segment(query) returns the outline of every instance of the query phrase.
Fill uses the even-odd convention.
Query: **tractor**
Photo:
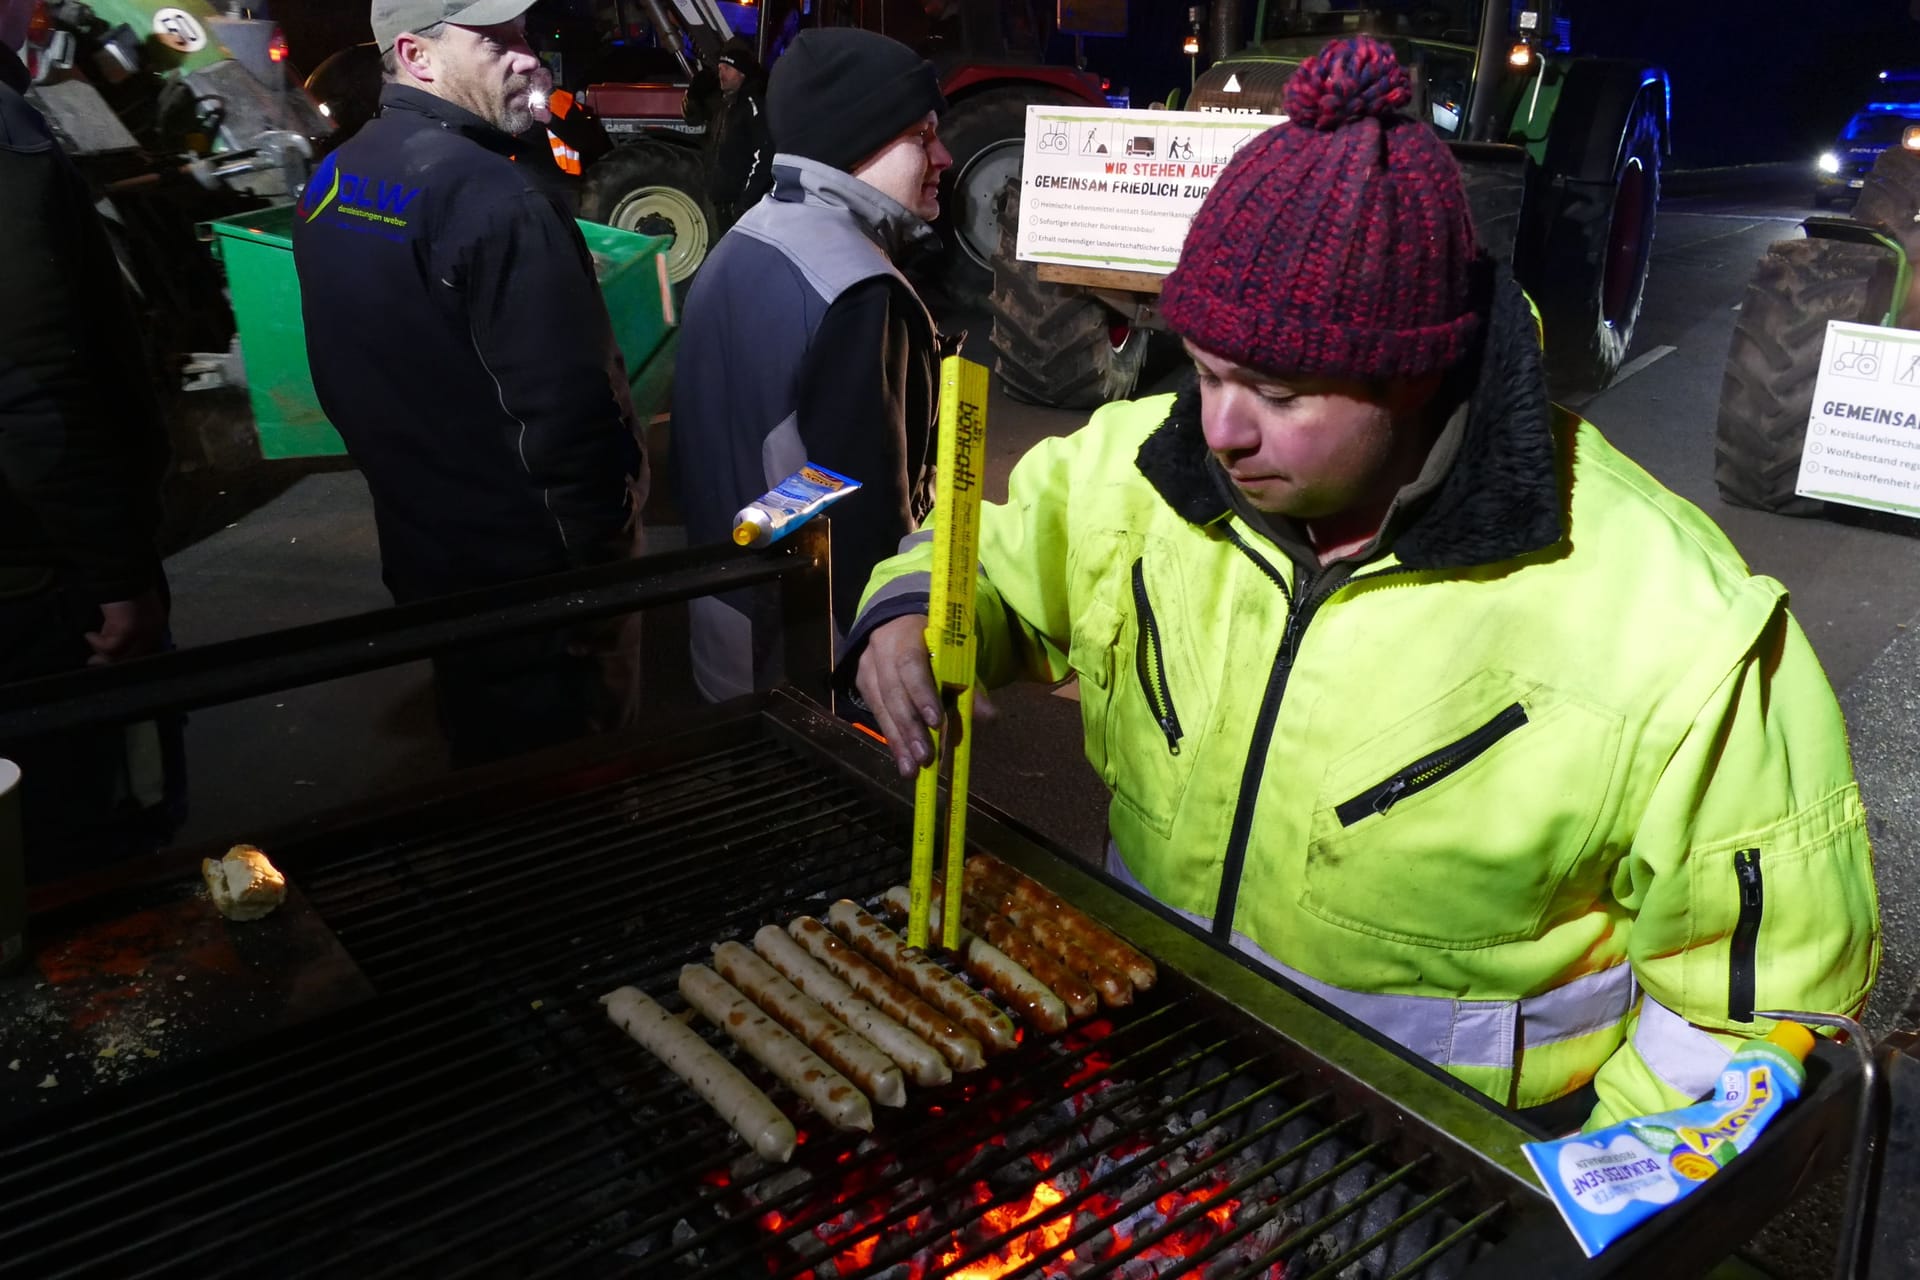
[[[26,52],[34,101],[98,195],[101,212],[152,341],[156,379],[173,410],[187,385],[206,386],[239,374],[232,354],[235,328],[220,267],[200,238],[198,227],[211,219],[290,200],[305,183],[314,155],[324,147],[333,127],[291,75],[286,45],[272,21],[232,16],[206,0],[43,0],[34,13]],[[191,412],[175,412],[174,454],[184,468],[208,465],[212,454],[224,451],[234,429]]]
[[[1557,0],[1258,0],[1248,44],[1240,0],[1216,0],[1206,15],[1204,44],[1222,53],[1194,82],[1185,110],[1281,115],[1285,84],[1298,66],[1331,39],[1364,32],[1390,43],[1410,73],[1415,95],[1408,112],[1448,139],[1463,169],[1481,241],[1525,286],[1542,314],[1550,383],[1560,396],[1604,387],[1621,365],[1640,312],[1657,211],[1661,159],[1670,138],[1670,86],[1666,72],[1643,61],[1574,56],[1570,22]],[[990,302],[997,370],[1010,393],[1032,402],[1079,409],[1129,395],[1140,375],[1149,330],[1157,326],[1158,275],[1025,262],[1017,258],[1018,188],[1010,185],[1000,205],[1001,244]],[[1203,44],[1198,9],[1188,47],[1197,56]]]
[[[959,0],[931,19],[922,0],[886,0],[882,3],[816,0],[809,26],[859,25],[896,37],[924,52],[940,70],[942,88],[950,104],[940,131],[955,160],[944,181],[941,218],[936,226],[945,248],[926,274],[948,303],[961,308],[979,307],[993,283],[992,265],[1000,242],[996,208],[1003,184],[1020,170],[1026,107],[1031,104],[1107,106],[1102,78],[1075,66],[1047,64],[1043,55],[1060,41],[1051,10],[1030,0]],[[587,86],[586,102],[620,146],[587,171],[582,196],[581,215],[622,228],[676,236],[669,271],[676,282],[691,277],[721,229],[714,222],[698,156],[701,131],[682,122],[679,107],[688,82],[702,61],[715,55],[731,31],[714,0],[640,0],[655,32],[671,33],[661,43],[678,61],[679,74]],[[763,63],[776,34],[770,21],[759,25],[756,36]]]

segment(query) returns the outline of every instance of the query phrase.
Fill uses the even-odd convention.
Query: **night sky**
[[[1829,144],[1848,116],[1869,98],[1878,70],[1899,64],[1920,67],[1920,29],[1905,0],[1568,0],[1577,51],[1596,55],[1647,58],[1667,67],[1674,84],[1674,165],[1685,167],[1811,158]],[[1185,60],[1177,52],[1187,5],[1166,0],[1135,0],[1136,20],[1128,42],[1088,41],[1089,59],[1096,68],[1132,89],[1137,102],[1164,97],[1168,89],[1185,83]],[[309,69],[342,45],[368,38],[365,0],[277,0],[272,9],[287,35],[297,64]]]

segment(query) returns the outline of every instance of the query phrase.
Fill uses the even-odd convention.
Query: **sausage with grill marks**
[[[975,1070],[985,1065],[981,1043],[956,1025],[951,1018],[909,991],[815,918],[801,915],[789,924],[789,932],[809,953],[860,994],[937,1049],[957,1073]]]
[[[873,1119],[867,1098],[819,1056],[754,1006],[749,1000],[708,967],[699,965],[683,966],[679,982],[680,992],[696,1010],[718,1025],[743,1048],[791,1088],[809,1106],[837,1128],[872,1131]]]
[[[1125,976],[1138,992],[1152,988],[1158,972],[1149,958],[1090,917],[1029,877],[991,855],[975,854],[966,860],[967,874],[1010,892],[1021,902],[1049,915],[1065,929],[1069,938],[1108,968]]]
[[[1011,1019],[1001,1010],[851,900],[842,899],[831,906],[827,920],[836,931],[923,999],[948,1013],[984,1046],[999,1052],[1007,1052],[1018,1046],[1018,1033]]]
[[[962,928],[957,950],[968,972],[1005,1000],[1024,1020],[1043,1032],[1056,1033],[1065,1029],[1070,1019],[1063,999],[1028,968],[985,939]],[[905,920],[910,909],[910,890],[898,885],[885,894],[881,902],[891,916]],[[943,891],[936,885],[931,898],[931,930],[937,942],[942,932]]]
[[[633,986],[623,986],[599,998],[611,1020],[702,1097],[763,1159],[780,1164],[789,1160],[798,1141],[795,1127],[765,1094],[692,1029]]]
[[[811,997],[890,1057],[912,1082],[923,1087],[936,1087],[951,1082],[953,1072],[945,1058],[924,1040],[859,996],[777,925],[767,925],[755,933],[754,946],[759,955],[803,993]]]
[[[878,1104],[891,1107],[903,1106],[907,1096],[900,1069],[873,1045],[858,1035],[822,1006],[800,990],[746,946],[732,941],[714,947],[714,968],[737,989],[849,1079]]]
[[[963,903],[963,918],[968,926],[984,936],[1011,959],[1025,968],[1063,1002],[1070,1019],[1078,1020],[1096,1013],[1100,1006],[1099,997],[1087,982],[1010,921],[982,903],[972,894],[967,894]]]
[[[1086,982],[1108,1007],[1124,1007],[1131,1004],[1135,990],[1127,978],[1109,968],[1081,946],[1052,915],[1023,902],[1009,890],[971,879],[966,890],[969,903],[977,901],[981,909],[1004,917]]]

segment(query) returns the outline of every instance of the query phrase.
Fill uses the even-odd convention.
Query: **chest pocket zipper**
[[[1436,785],[1483,754],[1500,740],[1529,722],[1523,705],[1515,703],[1505,708],[1491,721],[1457,741],[1434,752],[1336,807],[1335,813],[1343,827],[1350,827],[1370,816],[1384,814],[1399,801]]]
[[[1136,650],[1136,667],[1139,680],[1148,705],[1167,742],[1169,754],[1178,755],[1183,734],[1167,680],[1163,644],[1145,584],[1143,557],[1132,564],[1132,589],[1138,620],[1138,636]]]
[[[1730,1021],[1751,1022],[1754,1016],[1757,937],[1762,923],[1764,903],[1759,848],[1736,851],[1734,857],[1734,868],[1739,890],[1739,911],[1730,944],[1728,1014]]]

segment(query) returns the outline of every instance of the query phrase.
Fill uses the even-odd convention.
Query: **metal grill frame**
[[[975,799],[969,827],[978,842],[1140,945],[1216,1000],[1216,1011],[1275,1048],[1291,1072],[1314,1081],[1365,1140],[1398,1158],[1431,1162],[1442,1179],[1506,1204],[1500,1243],[1468,1273],[1476,1277],[1700,1274],[1750,1236],[1797,1192],[1840,1164],[1856,1109],[1859,1068],[1824,1044],[1812,1064],[1809,1093],[1715,1181],[1588,1263],[1533,1181],[1519,1144],[1543,1136],[1425,1063],[1416,1060],[1094,869],[1079,864],[1001,812]],[[791,608],[825,583],[825,530],[804,530],[789,544],[753,559],[693,553],[557,579],[516,592],[399,610],[129,666],[109,684],[19,687],[0,700],[0,728],[136,719],[400,662],[485,637],[619,612],[753,582],[780,581]],[[760,731],[851,782],[883,812],[911,813],[911,794],[884,751],[810,701],[780,690],[732,704],[671,734],[595,740],[462,775],[309,821],[272,839],[314,855],[349,848],[372,826],[389,842],[430,828],[451,800],[467,814],[509,813],[540,796],[632,772],[636,759],[664,760],[753,720]],[[102,886],[175,876],[203,852],[195,849],[35,894],[35,909],[82,899]],[[821,670],[818,603],[794,650],[795,670]],[[476,601],[484,605],[482,625],[468,626]]]

